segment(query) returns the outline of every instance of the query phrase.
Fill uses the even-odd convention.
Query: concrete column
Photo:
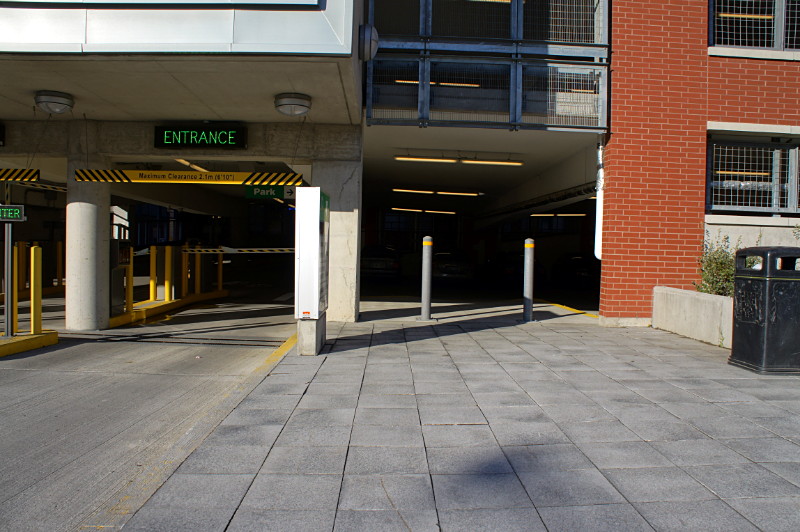
[[[327,315],[328,321],[354,322],[358,320],[360,299],[359,270],[362,181],[362,161],[315,161],[312,166],[312,185],[320,187],[331,199],[330,247],[329,266],[329,301]]]
[[[85,147],[86,137],[91,136],[89,127],[71,127],[70,152],[68,163],[66,225],[66,329],[77,331],[100,330],[108,327],[110,314],[110,246],[110,185],[102,183],[83,183],[75,181],[75,170],[83,168],[103,168],[106,164]],[[82,122],[75,121],[75,126],[85,126]]]

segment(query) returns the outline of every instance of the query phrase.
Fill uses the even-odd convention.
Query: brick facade
[[[655,284],[690,289],[698,276],[697,260],[701,252],[704,234],[707,121],[799,125],[800,117],[800,62],[708,56],[708,2],[704,0],[615,0],[613,4],[611,79],[611,131],[605,154],[606,171],[601,315],[607,318],[650,318],[652,311],[652,289]]]

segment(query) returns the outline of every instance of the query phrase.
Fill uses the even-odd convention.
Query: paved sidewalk
[[[520,324],[509,309],[440,308],[438,324],[413,322],[413,311],[377,306],[365,311],[370,321],[353,324],[329,324],[329,339],[323,355],[303,358],[291,352],[209,436],[126,525],[125,530],[339,531],[622,530],[800,530],[800,377],[759,375],[727,364],[728,351],[653,329],[605,329],[590,317],[540,305],[536,309],[541,322]]]

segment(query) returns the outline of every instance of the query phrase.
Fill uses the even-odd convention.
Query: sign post
[[[24,206],[18,205],[0,205],[0,222],[5,222],[4,271],[4,290],[5,294],[4,301],[4,337],[11,337],[14,335],[13,314],[13,310],[11,306],[13,303],[11,295],[14,283],[13,276],[14,263],[13,256],[13,238],[12,223],[25,220]]]
[[[325,341],[326,327],[326,312],[328,304],[330,198],[323,193],[319,187],[304,187],[296,190],[295,253],[295,317],[298,321],[298,350],[300,355],[315,355],[320,352]]]

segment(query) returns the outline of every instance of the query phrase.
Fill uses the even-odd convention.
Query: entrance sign
[[[195,148],[218,149],[247,149],[247,128],[243,126],[233,126],[201,124],[201,125],[155,126],[154,147],[159,148]]]
[[[291,186],[302,184],[302,174],[291,173],[261,172],[213,172],[179,171],[120,170],[92,170],[80,169],[75,171],[76,181],[85,182],[130,183],[185,183],[239,185],[268,185]]]
[[[281,199],[294,200],[296,196],[296,187],[292,186],[245,186],[245,197],[249,199]]]
[[[24,207],[23,205],[0,205],[0,222],[20,222],[26,220],[25,216]]]
[[[0,181],[9,182],[35,182],[39,180],[40,172],[38,169],[0,169]]]
[[[302,320],[316,320],[323,316],[328,306],[329,233],[330,221],[330,199],[317,187],[306,187],[297,189],[296,216],[295,265],[295,318]]]

